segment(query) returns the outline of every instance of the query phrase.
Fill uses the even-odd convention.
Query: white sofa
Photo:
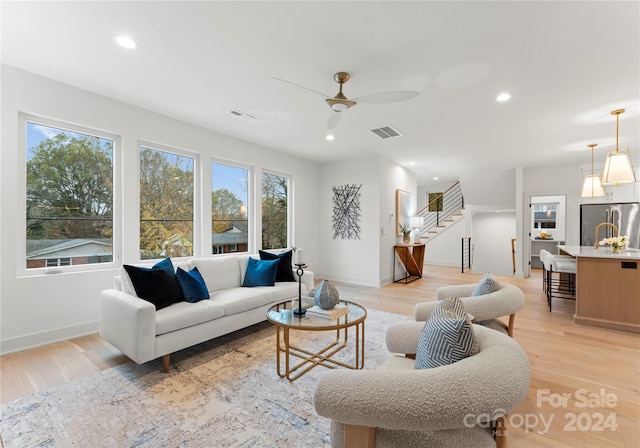
[[[209,290],[210,299],[194,303],[178,302],[157,311],[153,304],[136,296],[125,270],[121,268],[121,275],[114,278],[114,288],[102,291],[100,295],[100,336],[137,363],[141,364],[163,356],[164,370],[168,372],[171,353],[266,320],[266,311],[272,304],[298,297],[298,282],[276,282],[274,286],[242,287],[249,257],[259,258],[257,255],[240,254],[203,258],[194,258],[184,262],[175,263],[173,267],[188,270],[197,267]],[[305,269],[302,279],[302,294],[314,287],[314,273]],[[294,279],[298,279],[294,269]]]

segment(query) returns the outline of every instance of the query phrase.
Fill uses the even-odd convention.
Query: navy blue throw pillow
[[[272,260],[258,260],[253,258],[249,258],[242,287],[267,286],[274,286],[278,264],[280,263],[280,259]]]
[[[209,293],[207,287],[203,278],[196,267],[187,272],[179,267],[177,269],[176,276],[186,301],[190,303],[195,303],[201,300],[209,299]]]
[[[164,308],[174,303],[185,300],[177,280],[173,265],[169,257],[155,264],[152,268],[147,268],[128,265],[123,265],[131,280],[137,296],[154,304],[157,310]]]
[[[293,274],[292,269],[292,251],[290,250],[279,254],[275,254],[270,252],[259,250],[260,260],[280,260],[277,269],[275,282],[291,282],[296,281]]]

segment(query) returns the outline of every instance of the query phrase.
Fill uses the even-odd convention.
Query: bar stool
[[[575,282],[576,268],[576,263],[573,257],[561,255],[554,255],[545,250],[541,250],[540,256],[543,266],[543,288],[546,294],[550,311],[552,311],[552,298],[572,299],[575,300],[576,292]],[[554,278],[554,273],[559,274]],[[564,275],[566,279],[561,278]]]

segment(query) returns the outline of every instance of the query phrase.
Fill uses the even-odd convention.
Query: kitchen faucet
[[[611,223],[607,222],[604,222],[596,226],[595,231],[595,241],[594,250],[598,250],[599,246],[598,235],[599,228],[603,226],[609,226],[613,228],[615,232],[615,237],[619,236],[619,231],[617,226]]]

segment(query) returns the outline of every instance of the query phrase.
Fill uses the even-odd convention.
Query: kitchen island
[[[640,333],[640,249],[628,249],[618,254],[613,254],[610,247],[602,247],[595,249],[590,246],[576,246],[558,245],[559,254],[566,254],[576,258],[576,313],[574,319],[576,323],[633,332]]]

